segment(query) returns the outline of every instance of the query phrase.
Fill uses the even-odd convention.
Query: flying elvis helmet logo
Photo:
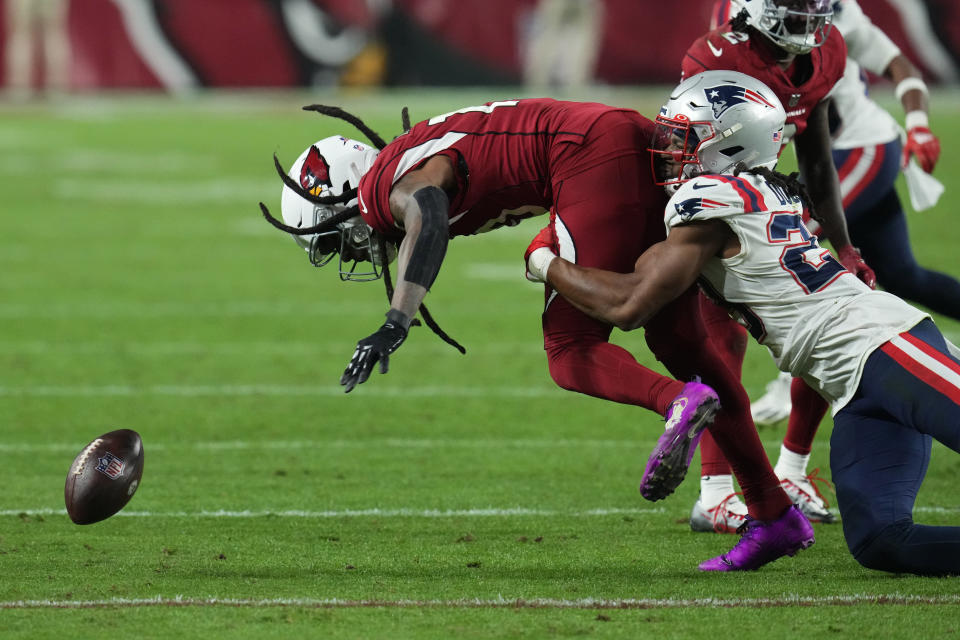
[[[738,104],[753,102],[771,108],[776,107],[759,93],[741,86],[733,85],[722,85],[704,89],[705,96],[712,106],[715,118],[719,118],[728,109]]]
[[[677,213],[683,221],[688,221],[693,218],[696,214],[706,209],[710,209],[721,208],[726,205],[720,202],[704,198],[690,198],[674,204]]]
[[[331,187],[330,172],[330,168],[324,157],[320,153],[316,146],[311,146],[300,172],[300,183],[302,187],[312,195],[317,196],[326,188]]]

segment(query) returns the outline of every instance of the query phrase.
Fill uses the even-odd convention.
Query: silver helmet
[[[383,266],[395,259],[396,251],[392,244],[385,242],[365,223],[359,214],[339,222],[328,230],[306,235],[292,235],[295,240],[307,253],[311,263],[318,267],[328,264],[335,256],[339,256],[339,273],[342,280],[364,281],[378,279],[382,274]],[[357,188],[362,177],[375,161],[378,151],[363,143],[340,136],[332,136],[319,141],[307,148],[292,166],[286,175],[309,196],[327,198],[341,196]],[[299,228],[314,227],[356,205],[356,196],[336,204],[320,204],[312,202],[285,183],[281,195],[281,212],[284,223],[290,227]],[[369,267],[361,267],[360,263],[369,263]]]
[[[776,165],[782,142],[786,115],[782,105],[772,90],[759,80],[740,72],[713,70],[694,75],[676,87],[656,118],[656,126],[650,148],[655,182],[672,193],[683,183],[698,175],[728,173],[741,162],[748,168],[760,166],[772,169]]]
[[[805,54],[822,45],[826,40],[832,25],[833,11],[831,0],[738,0],[743,8],[748,12],[748,23],[772,41],[775,45],[792,54]]]

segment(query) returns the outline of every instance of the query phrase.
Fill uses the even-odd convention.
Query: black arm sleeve
[[[444,257],[449,239],[449,200],[444,191],[437,187],[432,186],[419,189],[413,195],[421,211],[421,227],[403,277],[407,281],[429,289],[435,280]]]

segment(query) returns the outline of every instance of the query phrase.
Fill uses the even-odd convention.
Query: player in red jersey
[[[771,88],[786,109],[786,124],[782,144],[794,139],[799,167],[810,194],[824,235],[830,240],[842,264],[872,287],[876,278],[851,245],[842,208],[838,178],[832,159],[828,114],[830,107],[829,92],[843,76],[847,55],[844,41],[837,29],[831,29],[832,8],[830,0],[742,0],[742,10],[729,23],[707,33],[692,44],[681,63],[684,78],[708,70],[736,70],[755,77]],[[690,523],[713,521],[719,531],[732,531],[743,515],[736,513],[735,503],[722,499],[732,493],[731,470],[708,433],[701,445],[701,499],[694,508]],[[746,345],[746,330],[730,320],[725,311],[703,297],[702,306],[704,321],[731,370],[740,376]],[[805,467],[817,426],[798,410],[790,421],[781,454],[783,470]],[[823,506],[807,477],[785,483],[797,505],[814,521],[829,522],[834,518]],[[796,406],[821,408],[822,404],[815,392],[801,381],[794,388]]]
[[[371,261],[373,278],[388,260],[391,246],[397,246],[398,281],[384,325],[360,342],[341,380],[347,391],[366,380],[376,363],[385,372],[388,357],[403,343],[412,320],[440,269],[450,236],[475,234],[512,224],[525,217],[551,209],[561,254],[577,264],[628,273],[643,250],[666,237],[661,215],[666,194],[651,180],[647,148],[655,126],[635,111],[597,104],[534,99],[493,102],[440,115],[419,123],[387,145],[359,120],[332,108],[310,108],[350,119],[381,151],[339,136],[322,140],[303,153],[284,180],[283,209],[285,224],[273,219],[261,204],[270,223],[297,237],[315,265],[324,264],[339,252],[344,280],[360,272],[343,265],[359,257]],[[671,493],[683,478],[699,436],[720,397],[723,407],[710,427],[742,486],[751,515],[764,522],[777,519],[791,506],[770,467],[749,414],[747,395],[716,353],[700,321],[697,296],[692,289],[645,326],[648,346],[676,377],[687,380],[698,374],[717,389],[667,378],[640,365],[627,351],[609,342],[612,325],[591,318],[548,289],[543,317],[544,344],[552,377],[561,387],[601,398],[648,408],[667,417],[667,427],[644,475],[640,490],[648,499],[657,500]]]

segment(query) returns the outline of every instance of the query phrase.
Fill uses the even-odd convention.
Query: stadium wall
[[[172,0],[73,0],[70,4],[65,36],[70,46],[69,88],[80,91],[108,88],[164,89],[175,92],[203,87],[283,87],[349,85],[480,85],[519,84],[522,79],[522,45],[528,33],[535,0]],[[713,0],[686,0],[682,9],[672,16],[658,0],[603,0],[601,44],[595,75],[599,82],[622,85],[673,82],[678,79],[680,58],[689,44],[706,29]],[[871,0],[860,5],[923,69],[929,81],[957,83],[960,60],[960,4],[953,0]],[[1,50],[0,80],[6,75],[6,52]],[[35,62],[35,82],[42,82],[42,64]],[[9,21],[0,11],[3,34]]]

